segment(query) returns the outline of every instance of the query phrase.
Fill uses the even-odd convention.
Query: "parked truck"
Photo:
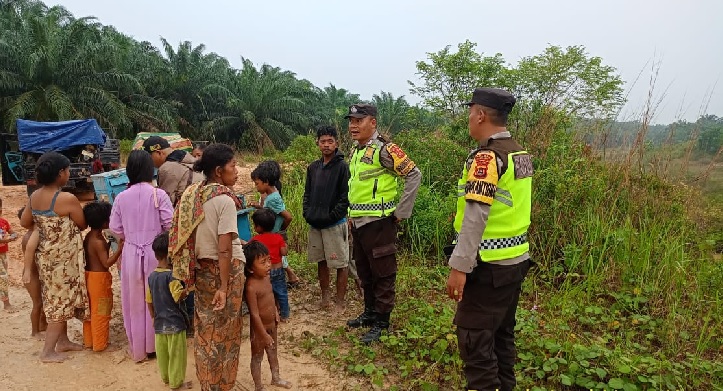
[[[49,151],[56,151],[66,156],[71,161],[70,170],[70,178],[64,190],[76,193],[93,192],[93,184],[90,176],[104,171],[104,165],[101,157],[108,140],[107,136],[94,119],[56,122],[40,122],[18,119],[16,123],[17,134],[0,134],[0,153],[2,153],[3,173],[3,185],[26,184],[29,195],[38,187],[35,177],[35,169],[37,161],[42,154]],[[108,162],[108,169],[113,166],[118,167],[120,163],[120,155],[118,150],[117,165]],[[115,162],[115,155],[106,155]]]

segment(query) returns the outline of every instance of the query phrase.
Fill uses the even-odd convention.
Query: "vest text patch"
[[[526,178],[532,176],[534,171],[532,162],[531,155],[527,154],[520,154],[512,156],[514,165],[515,179],[521,179]]]

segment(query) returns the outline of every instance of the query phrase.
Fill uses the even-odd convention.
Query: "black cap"
[[[156,151],[164,150],[165,149],[170,148],[170,143],[165,139],[159,136],[152,136],[148,138],[143,142],[143,149],[150,153]]]
[[[377,109],[375,106],[368,104],[356,104],[349,106],[348,114],[343,118],[348,119],[351,117],[358,118],[363,118],[367,116],[371,116],[376,118],[377,114]]]
[[[504,90],[495,88],[476,88],[473,93],[472,100],[469,102],[463,104],[469,106],[473,104],[477,104],[508,113],[511,112],[516,102],[515,97],[510,93]]]

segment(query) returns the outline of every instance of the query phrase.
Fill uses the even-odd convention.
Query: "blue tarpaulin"
[[[25,152],[38,153],[42,153],[50,151],[62,151],[78,145],[89,145],[103,146],[107,136],[97,123],[95,119],[79,120],[56,122],[40,122],[18,119],[16,123],[20,151]]]

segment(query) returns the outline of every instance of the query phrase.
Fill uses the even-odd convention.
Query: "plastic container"
[[[112,204],[115,198],[121,192],[127,188],[129,181],[125,169],[120,169],[116,170],[93,175],[91,176],[93,183],[96,196],[98,200],[106,201]]]
[[[255,208],[245,208],[237,211],[237,225],[239,237],[241,240],[248,241],[250,240],[252,235],[249,215]]]

